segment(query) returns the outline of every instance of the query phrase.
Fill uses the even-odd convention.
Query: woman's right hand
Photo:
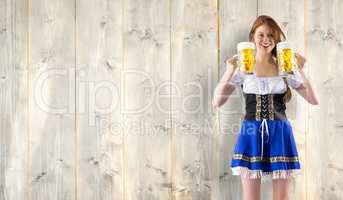
[[[221,79],[218,85],[215,90],[214,94],[214,98],[212,102],[212,105],[215,107],[219,107],[225,103],[231,93],[232,93],[235,88],[234,86],[230,86],[230,84],[227,84],[230,80],[238,67],[238,57],[239,56],[235,55],[234,56],[225,60],[226,70]]]
[[[231,69],[232,67],[234,72],[238,67],[238,56],[237,54],[233,56],[232,57],[227,59],[225,62],[226,65],[231,67]]]

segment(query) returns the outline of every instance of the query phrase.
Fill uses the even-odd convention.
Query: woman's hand
[[[307,78],[303,70],[306,60],[306,58],[297,53],[295,53],[295,55],[300,74],[303,80],[303,82],[296,90],[303,98],[313,105],[319,105],[318,100],[314,91],[311,83]]]
[[[234,73],[238,67],[237,63],[238,59],[238,56],[236,55],[232,57],[225,60],[226,70],[218,84],[214,92],[214,96],[212,102],[213,107],[219,107],[223,105],[227,100],[230,95],[231,95],[235,88],[235,86],[228,84],[227,84],[232,77]]]
[[[227,59],[225,62],[226,65],[231,67],[233,70],[234,72],[238,67],[238,55],[236,55],[232,56],[233,57]]]
[[[306,58],[303,56],[297,53],[295,53],[295,56],[297,64],[299,68],[299,70],[303,70],[305,62],[306,62]]]

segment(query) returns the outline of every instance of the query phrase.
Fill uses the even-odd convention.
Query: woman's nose
[[[270,42],[269,38],[267,37],[265,37],[261,40],[264,42]]]

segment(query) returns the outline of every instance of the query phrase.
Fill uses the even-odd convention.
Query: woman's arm
[[[235,88],[235,86],[228,83],[231,79],[237,68],[237,66],[236,61],[237,63],[236,57],[229,58],[226,62],[227,67],[225,72],[217,86],[214,92],[214,96],[212,102],[213,107],[219,107],[223,105],[227,100],[230,95],[231,95]]]
[[[314,105],[318,105],[319,103],[316,96],[314,91],[310,82],[305,75],[305,73],[301,70],[299,70],[300,73],[304,82],[295,90],[307,101],[311,104]]]
[[[307,78],[304,72],[303,73],[303,68],[306,61],[306,59],[302,56],[300,54],[296,54],[297,62],[298,62],[299,70],[301,76],[303,80],[303,82],[296,90],[306,101],[313,105],[318,105],[319,103],[316,96],[311,83]]]

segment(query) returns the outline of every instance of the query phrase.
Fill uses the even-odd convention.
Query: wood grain
[[[342,16],[343,5],[343,1],[324,1],[320,0],[314,1],[306,1],[305,17],[306,21],[306,54],[308,58],[308,73],[317,92],[319,100],[319,106],[311,106],[309,110],[309,122],[306,153],[308,157],[307,162],[308,181],[307,194],[308,199],[343,199],[342,186],[342,171],[343,161],[340,150],[342,138],[342,131],[341,127],[343,118],[342,119],[341,107],[343,87],[342,70],[340,59],[342,58],[343,24],[341,20]]]
[[[177,1],[171,1],[171,9],[172,55],[171,59],[172,65],[172,79],[176,86],[173,90],[174,97],[172,97],[173,151],[172,149],[173,158],[172,162],[173,166],[173,199],[210,199],[213,195],[211,190],[218,190],[216,183],[218,178],[213,168],[217,158],[215,150],[216,136],[211,128],[213,125],[213,115],[211,107],[211,99],[213,88],[217,78],[218,54],[217,49],[218,45],[217,36],[217,5],[215,1],[208,0],[194,1],[175,0]],[[212,198],[219,198],[215,196]]]
[[[30,27],[29,47],[30,49],[30,70],[32,85],[30,89],[30,127],[31,132],[30,143],[30,178],[29,182],[31,190],[31,194],[28,198],[37,200],[50,199],[48,200],[75,199],[75,98],[75,47],[74,43],[75,29],[75,6],[73,1],[66,0],[54,1],[32,0],[29,11]]]
[[[27,1],[1,1],[0,4],[0,92],[0,182],[0,199],[25,199],[28,193],[27,181],[28,179],[28,138],[29,134],[28,125],[28,105],[29,99],[27,91],[29,86],[28,79],[28,59],[27,55],[28,47],[27,35],[28,31],[27,8]],[[14,12],[17,10],[22,10],[22,12]]]
[[[2,0],[0,7],[0,199],[8,200],[73,199],[115,200],[154,199],[193,200],[206,199],[243,199],[240,179],[231,175],[230,162],[244,112],[243,98],[238,87],[226,104],[218,110],[213,110],[211,103],[215,86],[225,70],[224,60],[236,53],[236,43],[248,40],[248,32],[256,16],[260,14],[271,15],[281,26],[290,42],[294,44],[297,51],[307,58],[306,72],[319,96],[319,106],[311,106],[293,91],[293,98],[287,107],[287,115],[292,124],[304,175],[297,178],[291,188],[291,199],[343,199],[343,160],[340,155],[342,137],[343,117],[341,110],[343,88],[341,60],[342,55],[343,27],[342,18],[343,2],[338,0],[303,0],[295,2],[290,0],[225,1],[221,0],[144,0],[140,1],[128,0],[73,0],[48,1],[38,0]],[[262,188],[263,199],[272,199],[272,184],[267,182]]]
[[[77,84],[76,89],[77,121],[78,133],[77,144],[78,164],[77,168],[78,181],[77,185],[78,199],[100,200],[119,200],[123,199],[123,163],[122,159],[123,155],[123,136],[120,128],[121,122],[121,113],[120,94],[122,66],[122,2],[117,0],[113,1],[104,0],[100,1],[76,0],[76,18],[77,22],[76,33],[76,78]]]
[[[123,54],[124,70],[122,83],[123,95],[123,121],[125,126],[124,151],[124,157],[125,177],[124,182],[125,192],[124,199],[130,200],[137,199],[171,199],[171,155],[170,144],[171,140],[170,121],[170,83],[170,6],[169,1],[149,0],[145,0],[138,2],[133,0],[126,1],[123,10],[124,18],[123,36],[124,41]]]

